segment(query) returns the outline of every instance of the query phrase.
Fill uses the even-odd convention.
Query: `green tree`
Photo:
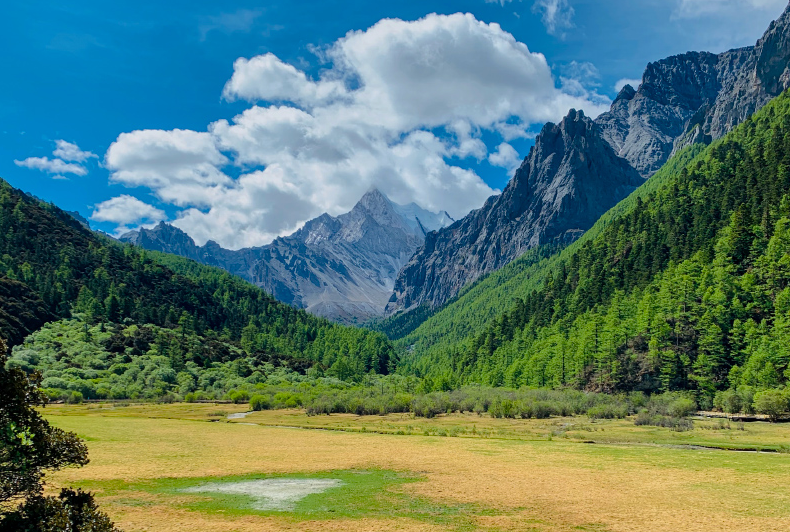
[[[46,405],[47,400],[40,388],[40,374],[29,377],[20,369],[6,367],[7,358],[5,342],[0,338],[0,512],[0,531],[32,531],[107,532],[115,530],[109,519],[98,510],[90,494],[63,489],[59,498],[41,496],[45,471],[54,471],[70,466],[81,466],[87,463],[87,448],[75,435],[53,427],[35,409]],[[12,508],[21,502],[17,509]]]

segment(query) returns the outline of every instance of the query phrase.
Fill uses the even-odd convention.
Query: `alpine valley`
[[[483,23],[472,14],[428,15],[414,22],[389,17],[328,44],[318,30],[336,20],[318,20],[318,5],[298,11],[317,35],[310,46],[323,67],[309,74],[269,53],[236,60],[221,105],[252,105],[234,119],[214,122],[205,130],[141,130],[120,134],[104,159],[62,139],[51,156],[14,160],[17,167],[44,172],[75,188],[93,172],[109,170],[111,185],[149,186],[150,205],[129,193],[104,201],[90,220],[114,224],[116,238],[91,228],[89,220],[0,179],[0,532],[114,532],[127,531],[448,530],[747,531],[790,530],[790,423],[790,376],[790,4],[753,45],[720,53],[691,52],[648,63],[639,83],[618,84],[593,115],[570,107],[568,79],[548,88],[561,96],[561,110],[531,117],[542,126],[523,161],[506,136],[521,125],[468,102],[452,112],[482,115],[496,130],[458,120],[416,120],[441,106],[404,105],[400,92],[411,98],[433,90],[446,98],[448,85],[475,98],[506,78],[482,51],[490,44],[504,64],[552,66],[496,23]],[[425,157],[438,168],[453,159],[453,178],[479,178],[465,163],[517,168],[501,194],[461,197],[483,205],[457,220],[414,204],[398,205],[373,186],[343,215],[324,214],[264,246],[230,250],[190,233],[189,214],[215,221],[207,197],[237,200],[247,178],[264,198],[313,156],[349,163],[344,151],[311,145],[321,119],[359,130],[343,140],[357,147],[384,130],[371,153],[397,148],[399,157]],[[200,45],[283,36],[303,26],[277,26],[275,3],[201,18]],[[272,115],[300,125],[288,168],[234,152],[223,132],[265,151],[242,126]],[[524,2],[552,40],[568,48],[589,27],[573,21],[590,11],[583,1]],[[667,23],[732,8],[749,14],[773,2],[682,2]],[[331,194],[290,214],[345,211],[371,181],[396,192],[371,177],[335,206]],[[100,43],[63,34],[46,48],[80,55]],[[370,112],[399,106],[397,117],[418,135],[385,130],[392,116]],[[255,212],[279,215],[294,204],[271,202]],[[399,177],[368,157],[375,179]],[[326,176],[318,170],[299,177],[316,190]],[[478,2],[478,8],[515,10],[517,2]],[[412,73],[441,72],[441,89]],[[475,82],[444,83],[457,70]],[[394,49],[385,65],[365,62]],[[488,134],[506,139],[494,153]],[[446,186],[440,171],[423,178]],[[143,32],[128,13],[122,24]],[[495,107],[516,96],[497,93]]]

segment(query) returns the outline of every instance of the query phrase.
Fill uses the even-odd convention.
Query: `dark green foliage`
[[[35,408],[46,406],[47,400],[39,386],[41,377],[37,372],[29,376],[17,368],[7,366],[6,344],[0,338],[0,531],[5,532],[112,532],[116,530],[107,516],[99,511],[90,493],[64,489],[58,498],[41,496],[45,471],[54,471],[70,466],[81,466],[87,463],[87,448],[75,435],[50,426]],[[16,509],[11,508],[21,501]]]
[[[463,341],[450,344],[421,335],[444,314],[440,312],[403,341],[416,344],[402,367],[418,374],[459,384],[475,382],[493,386],[574,387],[607,392],[692,390],[701,408],[712,408],[716,391],[741,386],[768,388],[783,386],[790,372],[790,98],[785,93],[722,140],[682,165],[673,162],[605,218],[590,234],[552,260],[540,283],[532,276],[523,281],[531,290],[477,333]]]
[[[186,259],[122,245],[93,233],[58,208],[38,201],[0,181],[0,329],[15,345],[45,322],[79,313],[88,324],[129,322],[141,325],[150,324],[188,334],[240,344],[245,352],[267,362],[282,363],[294,367],[314,366],[347,379],[359,379],[368,372],[387,373],[394,365],[393,348],[382,334],[333,324],[278,302],[258,288],[219,269],[200,265]],[[174,359],[175,371],[181,362]]]
[[[6,346],[0,338],[0,504],[20,498],[36,495],[41,492],[43,476],[46,470],[56,470],[72,465],[83,465],[87,463],[87,448],[75,435],[50,426],[34,408],[46,405],[47,399],[39,387],[40,375],[34,374],[30,377],[17,368],[6,368]]]
[[[788,411],[788,395],[778,390],[764,390],[755,394],[754,401],[754,408],[758,413],[767,415],[772,422],[779,420],[784,413]]]
[[[384,333],[390,340],[396,340],[404,337],[412,332],[435,313],[434,309],[427,305],[421,305],[421,306],[408,312],[401,312],[385,319],[374,319],[364,325],[372,330]]]
[[[206,331],[202,336],[188,328],[169,329],[152,325],[100,323],[92,325],[78,317],[49,323],[28,337],[23,344],[15,347],[8,364],[29,373],[40,372],[45,376],[42,383],[45,393],[51,398],[71,403],[97,399],[195,400],[199,399],[228,399],[246,403],[250,397],[230,397],[231,393],[249,389],[258,384],[273,384],[314,379],[326,376],[352,380],[366,369],[353,366],[356,362],[349,355],[390,348],[381,336],[350,336],[347,343],[340,342],[343,336],[331,342],[323,334],[302,354],[290,358],[255,346],[256,336],[247,329],[239,343]],[[310,358],[323,352],[327,366],[317,365]],[[353,343],[361,337],[365,342]],[[339,365],[336,360],[349,361]]]
[[[39,296],[23,283],[0,276],[0,337],[8,338],[11,345],[15,345],[21,343],[24,337],[38,329],[45,323],[56,318],[48,309]]]
[[[107,515],[100,511],[91,494],[78,490],[63,489],[58,497],[49,497],[35,496],[30,498],[18,509],[3,516],[0,520],[0,532],[118,532]]]

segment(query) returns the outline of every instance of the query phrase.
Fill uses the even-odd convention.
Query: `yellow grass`
[[[683,449],[642,445],[584,444],[562,436],[547,438],[556,429],[554,420],[522,422],[451,416],[434,420],[417,420],[406,417],[354,420],[352,415],[309,418],[297,412],[256,413],[241,422],[285,423],[300,419],[316,424],[345,424],[346,429],[361,428],[374,429],[376,424],[415,428],[415,433],[431,427],[465,426],[473,422],[479,435],[457,438],[418,435],[406,436],[205,422],[217,410],[242,411],[243,407],[204,405],[155,405],[123,408],[48,407],[45,412],[53,424],[86,437],[92,462],[86,468],[66,470],[54,476],[54,485],[94,481],[136,481],[166,477],[176,478],[278,473],[384,469],[420,474],[425,480],[396,487],[411,496],[423,497],[442,505],[469,505],[490,510],[473,519],[480,529],[501,530],[714,531],[790,531],[790,455]],[[99,494],[98,498],[117,523],[128,531],[246,530],[440,530],[438,524],[408,519],[337,519],[300,521],[276,516],[230,516],[187,510],[168,499],[148,494]],[[637,435],[631,441],[642,441],[644,437],[630,421],[604,422],[594,434]],[[764,424],[747,426],[742,437],[779,440],[789,429]],[[480,430],[492,432],[480,438]],[[718,432],[697,430],[700,434]]]

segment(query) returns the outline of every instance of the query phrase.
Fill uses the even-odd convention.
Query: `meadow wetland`
[[[52,425],[77,433],[88,445],[91,461],[85,468],[64,470],[51,477],[50,489],[69,484],[93,491],[104,510],[126,531],[247,530],[565,530],[624,531],[787,530],[790,525],[790,457],[785,446],[790,440],[790,424],[741,423],[720,419],[694,419],[694,429],[680,432],[661,427],[635,426],[633,417],[617,420],[593,420],[583,416],[520,420],[456,413],[427,419],[405,414],[382,416],[329,415],[309,416],[299,409],[254,412],[228,419],[228,415],[244,413],[247,405],[217,404],[48,405],[43,412]]]

